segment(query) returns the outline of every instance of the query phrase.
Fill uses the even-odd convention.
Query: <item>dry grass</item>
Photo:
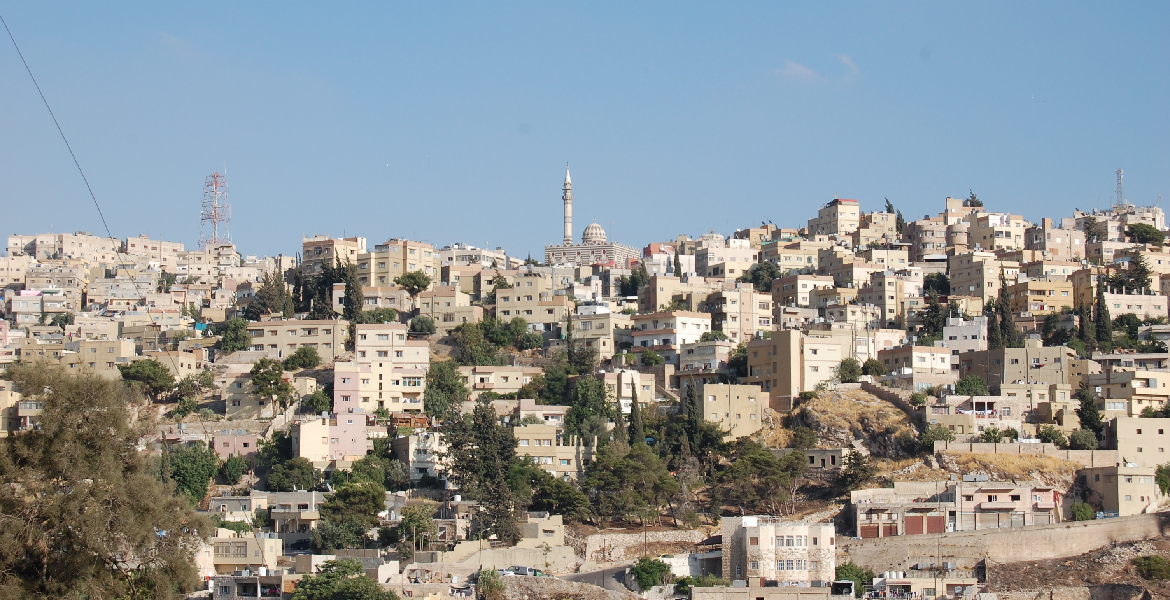
[[[960,473],[983,472],[998,478],[1017,480],[1026,479],[1057,478],[1070,480],[1082,466],[1078,463],[1048,456],[1038,455],[987,454],[971,453],[946,453],[946,456],[953,460]]]

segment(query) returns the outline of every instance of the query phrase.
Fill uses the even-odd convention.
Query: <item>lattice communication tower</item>
[[[231,241],[229,225],[231,217],[231,209],[228,199],[228,188],[225,175],[215,172],[207,176],[204,188],[202,204],[199,245],[201,249],[217,244]]]
[[[1116,172],[1117,183],[1116,181],[1116,205],[1120,206],[1124,203],[1123,198],[1123,187],[1124,175],[1123,169],[1118,169]]]

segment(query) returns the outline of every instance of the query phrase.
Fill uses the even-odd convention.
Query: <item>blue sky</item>
[[[234,210],[232,232],[243,253],[298,252],[302,234],[364,235],[371,244],[393,237],[498,246],[522,256],[561,239],[560,187],[566,161],[573,165],[576,237],[595,218],[615,240],[638,247],[683,233],[727,232],[767,220],[795,228],[834,196],[860,199],[864,210],[878,209],[887,196],[911,219],[940,211],[944,197],[977,192],[991,210],[1009,210],[1034,220],[1111,202],[1117,167],[1126,169],[1126,199],[1145,205],[1170,192],[1170,3],[573,3],[251,4],[0,3],[0,7],[82,163],[116,237],[146,233],[195,245],[203,177],[226,164]],[[10,43],[0,44],[0,234],[102,229],[96,211]]]

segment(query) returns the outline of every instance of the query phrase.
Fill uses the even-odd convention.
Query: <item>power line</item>
[[[109,238],[114,238],[94,193],[82,168],[47,100],[37,81],[5,20],[0,15],[0,21],[3,25],[36,89],[52,119],[74,162],[96,207],[100,218]]]

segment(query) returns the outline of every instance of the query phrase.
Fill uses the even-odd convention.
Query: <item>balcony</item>
[[[1014,510],[1016,506],[1015,502],[1005,501],[997,501],[995,502],[985,501],[978,504],[977,508],[980,510],[991,511]]]

